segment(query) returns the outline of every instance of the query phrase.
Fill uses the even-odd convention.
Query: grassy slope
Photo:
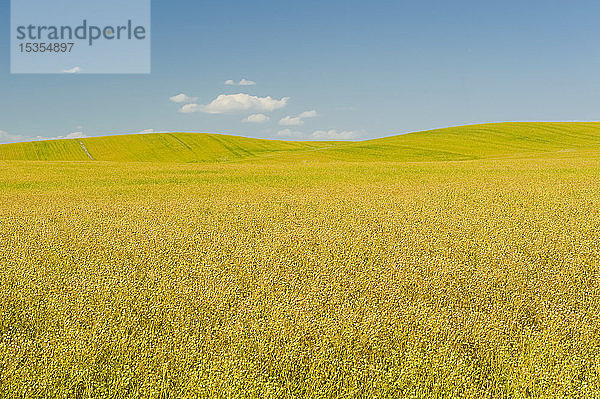
[[[584,122],[544,123],[533,122],[529,123],[500,123],[455,127],[414,133],[360,142],[300,142],[264,140],[225,135],[180,133],[114,136],[91,138],[76,140],[61,140],[0,145],[0,160],[60,160],[77,161],[90,160],[80,144],[84,144],[95,160],[108,161],[148,161],[173,162],[232,161],[259,157],[282,160],[337,160],[363,161],[373,160],[406,161],[458,160],[504,157],[519,157],[539,153],[550,153],[596,149],[600,148],[600,122]]]
[[[0,160],[38,160],[61,161],[81,161],[90,160],[80,143],[83,143],[93,158],[102,161],[135,161],[180,162],[227,161],[259,156],[266,153],[273,154],[284,151],[289,152],[305,150],[331,146],[333,143],[321,142],[297,142],[265,140],[218,134],[167,133],[163,134],[147,134],[125,135],[78,139],[43,141],[0,145]]]
[[[600,123],[596,122],[581,123],[577,122],[552,123],[540,122],[516,122],[514,123],[497,123],[454,127],[414,133],[336,146],[319,152],[319,158],[354,160],[375,159],[379,160],[398,161],[460,160],[505,157],[520,157],[540,153],[551,153],[584,150],[600,150]]]

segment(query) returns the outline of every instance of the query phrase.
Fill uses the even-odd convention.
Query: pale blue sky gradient
[[[152,8],[152,71],[151,75],[10,75],[9,51],[9,1],[0,0],[0,129],[6,137],[59,137],[83,129],[88,136],[135,132],[145,130],[219,132],[254,137],[277,138],[277,132],[286,128],[310,138],[314,130],[355,132],[353,138],[373,138],[438,127],[496,121],[547,120],[600,120],[600,3],[592,1],[373,1],[289,1],[285,0],[206,2],[153,0]],[[272,119],[259,125],[241,122],[251,112],[231,114],[179,113],[180,104],[173,103],[168,98],[180,93],[197,98],[198,105],[207,104],[221,94],[247,93],[254,96],[291,97],[285,108],[265,113]],[[305,120],[304,126],[279,126],[279,119],[315,109],[319,116]],[[224,86],[225,79],[257,81],[256,86]]]

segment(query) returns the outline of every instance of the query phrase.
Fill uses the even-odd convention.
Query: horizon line
[[[510,123],[599,123],[600,120],[511,120],[507,121],[478,122],[431,128],[422,130],[415,130],[389,134],[372,138],[367,138],[352,140],[295,140],[280,138],[251,137],[233,133],[220,132],[194,131],[180,131],[176,130],[170,131],[159,131],[123,132],[90,136],[76,137],[60,137],[48,138],[39,136],[36,138],[30,138],[20,141],[16,141],[0,143],[0,145],[5,145],[27,143],[62,140],[75,140],[101,138],[105,137],[120,136],[148,135],[153,134],[170,134],[174,133],[191,134],[208,134],[232,136],[260,140],[278,141],[299,142],[314,142],[318,141],[327,142],[357,142],[374,140],[415,133],[426,132],[461,127]]]

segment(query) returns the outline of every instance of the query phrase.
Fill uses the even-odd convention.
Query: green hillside
[[[600,150],[600,122],[516,122],[512,123],[496,123],[455,127],[419,132],[341,145],[318,152],[320,158],[352,160],[373,159],[396,161],[462,160],[488,158],[522,157],[534,154],[567,152],[583,150]]]
[[[182,162],[227,161],[259,156],[267,153],[290,152],[302,150],[311,150],[332,145],[331,143],[317,142],[297,142],[255,139],[228,135],[193,133],[158,133],[150,134],[119,135],[90,138],[41,141],[0,145],[0,160],[11,160],[90,161],[90,160],[103,161]]]
[[[535,122],[514,122],[463,126],[413,133],[359,142],[310,142],[265,140],[226,135],[191,133],[164,133],[111,136],[81,139],[54,140],[0,145],[0,160],[104,161],[181,162],[209,162],[264,158],[286,161],[309,160],[348,160],[352,161],[371,160],[406,161],[461,160],[500,157],[519,157],[540,153],[552,153],[600,149],[600,122],[565,122],[557,123]]]

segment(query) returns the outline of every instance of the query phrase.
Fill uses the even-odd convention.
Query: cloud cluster
[[[307,111],[300,114],[294,117],[292,116],[287,116],[283,118],[278,123],[282,126],[299,126],[304,124],[304,119],[308,118],[312,118],[318,116],[317,112],[314,110],[310,111]]]
[[[24,136],[10,134],[4,131],[0,130],[0,143],[10,143],[22,141],[26,141],[30,138],[28,138]]]
[[[281,130],[277,133],[277,137],[298,140],[312,140],[325,141],[332,140],[334,141],[339,140],[341,141],[346,140],[350,140],[354,139],[358,136],[358,132],[352,131],[339,131],[334,129],[328,130],[317,130],[310,134],[304,133],[305,132],[294,131],[288,128]]]
[[[288,128],[287,128],[277,132],[276,136],[279,138],[298,140],[303,140],[307,139],[307,135],[304,132],[294,131]]]
[[[68,134],[64,136],[60,136],[49,138],[42,138],[45,140],[51,140],[70,139],[77,139],[84,138],[88,137],[81,131],[77,131]],[[38,139],[43,139],[40,137],[38,137]]]
[[[188,96],[183,93],[180,93],[180,94],[170,97],[170,100],[175,103],[192,103],[196,101],[198,97],[192,97]]]
[[[76,139],[88,137],[81,131],[73,132],[63,136],[52,137],[32,136],[27,136],[10,134],[4,131],[0,131],[0,144],[1,144],[32,141],[45,140]]]
[[[245,112],[270,112],[285,107],[290,97],[285,97],[278,100],[274,99],[269,96],[265,97],[252,96],[247,94],[239,93],[241,94],[220,95],[210,103],[205,105],[201,105],[194,103],[184,105],[179,111],[185,113],[202,112],[210,114],[219,114]]]
[[[318,140],[351,140],[357,137],[358,133],[354,131],[340,131],[333,129],[325,131],[326,130],[317,130],[312,133],[311,138]]]
[[[230,79],[228,80],[226,80],[224,84],[226,85],[235,86],[233,85],[244,86],[250,86],[258,84],[254,81],[245,79],[242,79],[237,83],[234,81]]]
[[[83,138],[88,137],[81,131],[76,131],[78,132],[73,132],[66,135],[65,138],[70,139],[79,138]]]
[[[254,114],[250,115],[246,118],[243,119],[242,122],[253,123],[262,123],[266,122],[270,120],[270,117],[267,116],[261,113],[257,114]]]
[[[243,114],[248,115],[240,121],[244,123],[263,124],[270,121],[271,117],[266,114],[286,107],[291,97],[274,98],[270,96],[262,97],[244,93],[219,95],[207,104],[201,104],[197,102],[198,98],[189,96],[183,93],[170,97],[171,102],[181,104],[179,112],[185,114],[195,113],[216,114]],[[274,137],[299,140],[353,140],[366,132],[360,131],[329,129],[325,130],[314,130],[311,134],[295,130],[294,127],[304,125],[307,119],[320,116],[316,110],[309,110],[296,115],[288,115],[279,119],[278,123],[281,127]],[[225,81],[225,85],[234,86],[249,86],[256,85],[256,82],[246,79],[242,79],[238,82],[230,79]]]

